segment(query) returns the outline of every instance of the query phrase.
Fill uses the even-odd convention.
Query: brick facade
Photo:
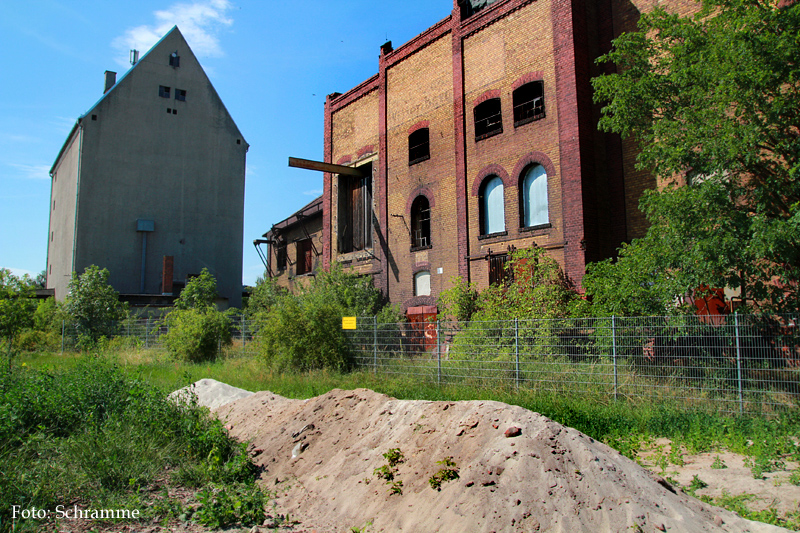
[[[634,169],[636,148],[615,136],[596,131],[600,108],[592,102],[590,79],[610,67],[595,65],[594,59],[609,49],[611,38],[635,27],[641,9],[651,9],[656,0],[629,3],[616,0],[499,0],[463,20],[459,0],[453,0],[453,13],[396,50],[387,42],[381,49],[377,75],[344,94],[330,94],[325,105],[325,161],[353,166],[372,165],[372,243],[364,249],[343,253],[338,248],[342,220],[337,175],[325,174],[322,202],[322,254],[324,265],[335,261],[372,277],[390,301],[404,308],[434,305],[437,294],[452,285],[451,278],[457,275],[482,287],[488,286],[490,258],[516,248],[542,246],[561,264],[570,280],[579,288],[587,263],[612,256],[621,243],[644,233],[646,221],[638,210],[638,199],[644,189],[655,185],[649,174]],[[539,164],[546,173],[547,223],[524,227],[522,181],[528,170]],[[541,83],[544,105],[535,115],[519,121],[514,109],[514,90]],[[504,229],[482,236],[482,211],[500,200],[504,211]],[[409,155],[409,135],[427,127],[429,157],[416,160]],[[487,182],[497,176],[502,181],[502,197],[486,198]],[[415,293],[415,275],[429,273],[430,293]],[[415,205],[430,206],[430,230],[415,211]],[[671,3],[682,13],[694,8],[694,3],[677,0]]]

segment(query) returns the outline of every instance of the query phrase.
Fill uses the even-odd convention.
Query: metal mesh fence
[[[150,318],[130,318],[117,324],[115,340],[119,345],[150,349],[165,349],[164,337],[169,331],[170,326],[164,319]],[[258,326],[256,321],[240,315],[231,317],[231,327],[232,345],[224,348],[227,355],[255,355],[257,350],[255,343]],[[62,351],[76,348],[78,344],[79,334],[65,325],[62,329]]]
[[[772,413],[800,405],[800,339],[797,316],[768,317],[732,315],[724,317],[695,316],[492,321],[379,324],[372,317],[358,318],[357,329],[348,334],[358,366],[385,374],[403,375],[441,384],[461,382],[475,385],[524,387],[533,391],[563,395],[580,395],[601,401],[620,399],[667,401],[683,407],[738,413]]]

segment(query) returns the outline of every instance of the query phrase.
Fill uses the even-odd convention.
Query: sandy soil
[[[255,461],[265,469],[262,480],[266,488],[275,491],[277,510],[301,521],[301,530],[345,531],[366,526],[368,531],[471,531],[625,532],[636,531],[743,531],[764,532],[786,530],[742,519],[730,512],[706,504],[670,486],[667,482],[614,450],[578,432],[522,408],[491,401],[450,402],[402,401],[363,389],[352,391],[335,390],[310,400],[290,400],[268,392],[260,392],[216,409],[235,438],[251,441]],[[400,449],[405,460],[396,467],[396,480],[402,481],[402,494],[393,494],[388,484],[374,475],[374,470],[388,464],[383,454],[394,448]],[[438,492],[431,487],[428,480],[443,467],[436,463],[452,456],[460,478],[444,483]],[[681,483],[692,480],[689,471],[678,478]],[[702,479],[712,485],[712,478],[703,470]],[[728,470],[734,472],[734,462],[731,457]]]

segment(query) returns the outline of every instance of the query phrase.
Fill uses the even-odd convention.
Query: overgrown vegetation
[[[278,371],[291,370],[300,372],[318,369],[346,370],[353,367],[353,355],[342,327],[342,316],[377,316],[380,322],[393,322],[399,320],[399,312],[385,305],[381,293],[373,285],[370,277],[346,272],[338,265],[334,265],[327,271],[319,271],[309,285],[294,294],[279,290],[272,282],[263,282],[250,301],[259,323],[258,339],[262,356],[269,367]]]
[[[119,295],[108,282],[109,276],[108,270],[91,265],[81,274],[74,273],[68,287],[68,293],[63,305],[64,315],[78,335],[78,345],[85,348],[89,348],[95,345],[102,337],[109,338],[116,333],[119,322],[127,316],[127,307],[119,301]]]
[[[205,267],[200,275],[190,280],[174,303],[174,309],[167,314],[165,321],[170,330],[164,335],[165,344],[169,353],[176,359],[195,363],[215,360],[223,346],[231,345],[231,321],[226,313],[218,311],[214,303],[217,295],[216,280]]]
[[[703,8],[696,16],[682,17],[658,8],[641,16],[638,31],[626,33],[615,39],[612,51],[598,60],[617,64],[616,72],[593,79],[596,100],[604,105],[600,128],[635,139],[640,148],[636,167],[650,172],[667,187],[645,192],[640,205],[651,225],[645,237],[623,247],[618,260],[590,265],[583,283],[601,314],[654,315],[679,312],[674,302],[685,302],[686,296],[704,296],[708,287],[737,287],[746,306],[755,311],[787,313],[800,311],[800,143],[798,95],[800,88],[800,4],[738,0],[703,0]]]
[[[168,400],[163,392],[137,377],[128,376],[123,370],[99,358],[85,355],[75,367],[56,370],[34,370],[25,366],[0,375],[0,456],[3,467],[0,471],[0,531],[37,531],[41,524],[34,520],[11,522],[12,505],[54,510],[58,505],[83,508],[139,509],[142,520],[164,519],[195,513],[199,522],[211,524],[253,524],[262,522],[265,496],[254,484],[256,471],[246,452],[246,446],[230,439],[220,422],[194,403],[178,404]],[[191,509],[169,496],[168,489],[179,485],[193,487],[200,491]]]

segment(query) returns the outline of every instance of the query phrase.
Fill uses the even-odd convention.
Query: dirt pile
[[[263,391],[216,409],[234,437],[251,441],[256,462],[264,467],[263,481],[268,489],[277,491],[279,511],[300,519],[304,526],[322,531],[342,531],[369,526],[367,531],[546,531],[550,532],[647,531],[735,531],[770,532],[787,530],[746,520],[683,494],[616,451],[580,433],[523,408],[490,401],[451,402],[403,401],[362,389],[351,391],[336,390],[310,400],[291,400]],[[383,455],[391,449],[399,449],[404,459],[394,467],[394,482],[402,481],[402,494],[392,493],[391,484],[373,474],[376,469],[391,466]],[[440,492],[432,488],[429,479],[448,466],[438,463],[452,457],[459,478],[442,483]]]

